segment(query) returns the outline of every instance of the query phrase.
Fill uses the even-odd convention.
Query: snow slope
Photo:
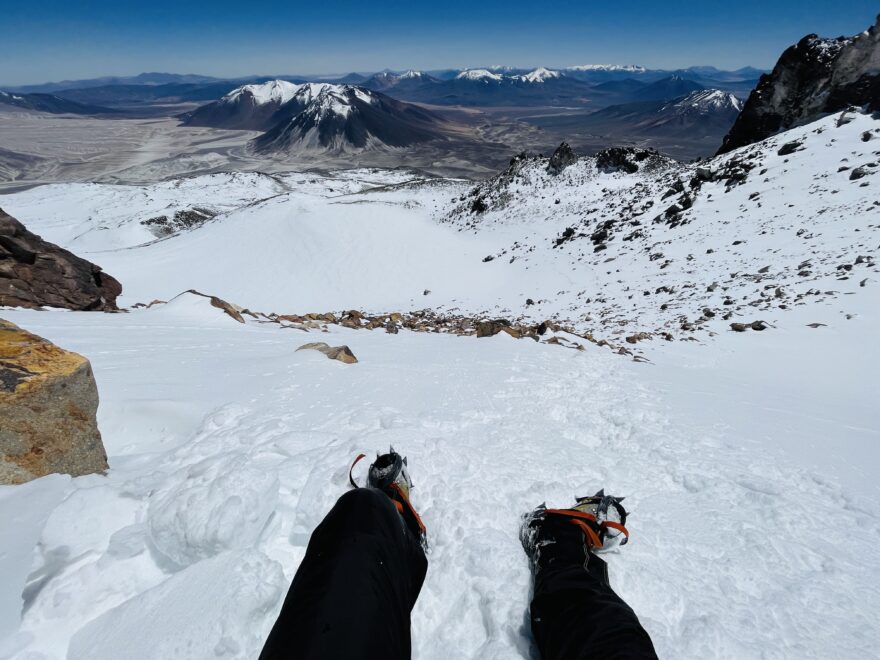
[[[718,366],[706,367],[706,349],[685,343],[668,367],[629,363],[596,347],[580,352],[508,338],[474,339],[402,331],[399,335],[332,328],[321,340],[350,345],[361,362],[347,367],[315,353],[295,351],[308,334],[272,326],[236,323],[202,300],[187,295],[168,306],[114,315],[13,311],[3,316],[91,358],[102,394],[99,416],[112,466],[109,474],[64,481],[63,499],[49,514],[33,557],[20,632],[7,643],[15,658],[255,658],[314,528],[346,485],[348,464],[356,453],[395,447],[409,455],[416,486],[413,498],[430,532],[429,573],[413,617],[414,657],[530,657],[526,617],[529,573],[517,536],[518,515],[542,501],[561,506],[601,486],[630,497],[633,542],[609,557],[613,585],[639,614],[662,657],[827,657],[833,653],[869,656],[880,630],[872,613],[880,604],[876,582],[878,519],[877,493],[844,487],[822,462],[805,465],[773,440],[751,432],[827,400],[834,383],[780,407],[775,384],[764,376],[787,362],[773,358],[787,342],[768,336],[767,359],[744,380],[732,377],[745,349],[737,336],[724,338]],[[748,413],[713,419],[700,409],[709,390]],[[840,349],[835,337],[801,332],[800,341],[818,351]],[[26,487],[52,498],[59,485],[54,476]],[[827,443],[825,431],[845,432],[844,424],[813,429],[804,441]],[[730,381],[719,391],[719,374]]]

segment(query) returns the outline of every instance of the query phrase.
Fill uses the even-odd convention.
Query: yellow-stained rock
[[[106,455],[96,421],[98,393],[91,367],[87,359],[75,353],[69,352],[0,318],[0,484],[17,484],[55,472],[66,473],[75,476],[104,471],[108,468]]]

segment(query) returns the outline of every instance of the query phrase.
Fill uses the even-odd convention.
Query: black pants
[[[313,533],[305,557],[294,578],[280,614],[264,646],[260,659],[335,660],[405,660],[411,657],[410,615],[424,580],[428,562],[416,537],[407,529],[390,499],[379,490],[359,489],[345,493]],[[531,613],[533,634],[543,660],[598,658],[654,658],[653,645],[633,612],[608,586],[604,561],[592,556],[585,571],[583,543],[576,528],[560,530],[564,537],[543,555],[536,573]],[[455,649],[448,649],[448,657],[456,658]]]

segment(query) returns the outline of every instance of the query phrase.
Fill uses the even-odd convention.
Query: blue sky
[[[711,65],[730,69],[748,65],[770,68],[783,49],[811,31],[827,36],[851,35],[870,26],[880,8],[876,0],[615,0],[550,0],[542,2],[515,0],[446,0],[431,2],[392,0],[350,0],[246,2],[235,0],[203,2],[157,0],[4,0],[0,16],[0,84],[11,85],[108,75],[128,75],[150,70],[225,76],[363,71],[396,68],[434,69],[497,64],[562,66],[586,63],[630,63],[659,68]]]

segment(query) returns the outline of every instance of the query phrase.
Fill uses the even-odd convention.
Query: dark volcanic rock
[[[814,34],[809,35],[783,53],[771,74],[763,75],[733,127],[726,137],[718,153],[724,153],[764,139],[778,132],[813,120],[824,114],[844,110],[851,106],[866,106],[870,112],[880,109],[880,18],[868,31],[851,38],[823,39]]]
[[[181,231],[195,229],[217,215],[209,209],[194,207],[193,209],[179,210],[170,218],[164,215],[141,221],[142,225],[146,226],[153,234],[160,238],[166,237]]]
[[[571,165],[577,162],[577,156],[572,149],[566,142],[562,142],[559,147],[555,150],[550,159],[548,165],[548,171],[554,174],[558,174]]]
[[[102,271],[100,267],[40,238],[26,229],[19,221],[0,210],[0,306],[16,306],[34,308],[45,306],[85,311],[91,310],[116,311],[116,299],[122,290],[121,283]]]
[[[652,162],[660,156],[653,149],[640,149],[632,147],[613,147],[601,151],[596,154],[596,166],[600,171],[609,172],[624,171],[628,173],[636,173],[644,163]]]

